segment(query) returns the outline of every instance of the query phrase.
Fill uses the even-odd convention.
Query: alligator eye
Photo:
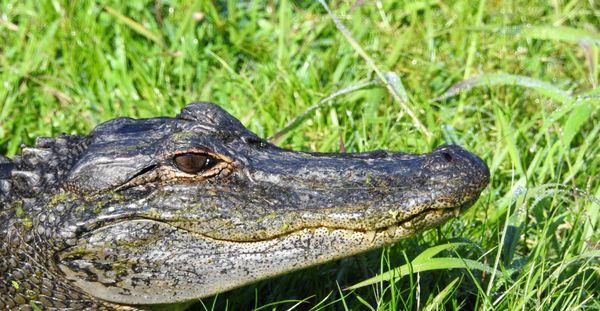
[[[176,167],[180,170],[186,173],[191,174],[196,174],[200,172],[211,168],[217,164],[221,160],[218,160],[206,154],[192,153],[187,153],[181,154],[175,156],[173,160]]]

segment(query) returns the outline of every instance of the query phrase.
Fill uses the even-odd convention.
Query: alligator
[[[135,310],[153,305],[175,304],[209,296],[267,278],[384,246],[442,223],[473,204],[490,181],[488,166],[478,157],[456,145],[444,145],[425,155],[378,150],[360,153],[321,153],[292,151],[275,146],[246,129],[241,122],[217,105],[206,102],[195,102],[185,107],[175,118],[163,117],[143,119],[117,118],[98,125],[88,136],[64,135],[54,138],[37,138],[34,148],[23,146],[20,154],[10,159],[0,155],[0,309]]]

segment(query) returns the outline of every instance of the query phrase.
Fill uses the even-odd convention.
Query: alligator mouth
[[[460,213],[471,207],[477,199],[477,198],[465,200],[462,204],[451,206],[432,206],[421,209],[415,208],[418,212],[406,216],[387,225],[369,228],[360,228],[349,225],[341,225],[317,223],[311,224],[290,226],[290,230],[285,230],[268,234],[264,237],[249,237],[242,234],[234,237],[235,233],[231,234],[213,234],[210,232],[201,232],[195,229],[193,220],[167,220],[144,216],[144,219],[160,222],[192,234],[217,241],[246,243],[271,241],[306,231],[321,229],[332,231],[339,230],[356,233],[361,233],[369,235],[375,235],[385,233],[391,233],[399,229],[416,233],[421,232],[436,226],[446,221],[451,218],[458,217]]]
[[[77,235],[81,237],[114,225],[125,222],[141,220],[151,221],[167,225],[177,230],[181,230],[200,238],[223,242],[240,243],[257,243],[271,241],[299,234],[302,232],[320,230],[324,229],[330,231],[339,230],[351,233],[360,233],[375,238],[376,236],[385,235],[392,239],[396,236],[395,232],[399,230],[414,232],[421,232],[444,222],[453,217],[457,217],[463,210],[471,205],[471,201],[457,207],[436,208],[432,207],[427,208],[415,214],[395,222],[390,225],[377,228],[369,229],[353,228],[348,226],[314,225],[300,226],[290,230],[272,234],[263,238],[223,237],[204,232],[200,232],[182,224],[187,223],[193,223],[192,220],[183,222],[163,219],[146,215],[134,215],[128,214],[120,215],[98,219],[92,223],[88,223],[85,227],[78,228]]]
[[[459,207],[439,209],[440,208],[428,208],[417,214],[409,216],[403,220],[388,226],[369,230],[339,226],[320,225],[306,226],[283,232],[271,235],[265,238],[247,239],[238,239],[218,237],[196,231],[185,227],[172,224],[167,221],[145,218],[146,219],[161,222],[183,231],[206,238],[217,241],[235,243],[258,243],[276,240],[299,234],[306,231],[314,231],[322,229],[330,231],[340,230],[352,233],[361,233],[367,236],[371,236],[373,242],[378,235],[386,235],[392,239],[397,235],[396,231],[400,229],[412,232],[422,232],[444,222],[450,218],[458,216],[463,209],[463,205]],[[434,217],[430,221],[423,225],[423,221],[426,221],[427,216]]]

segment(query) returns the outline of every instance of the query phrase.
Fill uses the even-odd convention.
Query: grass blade
[[[563,146],[567,151],[570,146],[572,141],[575,136],[580,130],[582,126],[586,124],[586,122],[593,112],[594,111],[591,103],[587,103],[578,107],[572,111],[567,118],[563,126],[563,134],[562,136]]]
[[[582,251],[587,248],[588,249],[593,247],[593,239],[594,235],[598,233],[600,226],[600,204],[594,200],[590,200],[588,203],[586,208],[587,212],[587,216],[584,223],[583,235],[584,239],[588,244],[582,247]],[[596,192],[592,197],[600,198],[600,188],[599,186]],[[600,251],[596,250],[590,250],[589,254],[594,252],[598,255],[600,255]]]
[[[519,36],[530,39],[549,40],[568,42],[572,43],[589,42],[597,44],[600,44],[600,34],[598,33],[582,29],[565,26],[541,25],[530,26],[526,25],[518,25],[514,26],[503,27],[491,26],[472,27],[473,30],[480,31],[492,32],[506,35]]]
[[[489,74],[483,74],[466,79],[450,87],[448,90],[438,97],[433,99],[433,101],[441,101],[456,95],[463,91],[469,90],[475,87],[501,85],[514,85],[529,88],[543,95],[562,103],[566,103],[572,100],[569,92],[561,89],[553,85],[543,81],[528,77],[503,73],[493,73]]]
[[[600,44],[600,34],[593,32],[581,29],[564,26],[538,25],[539,26],[524,27],[522,28],[521,35],[528,38],[547,40],[553,40],[577,43],[584,41],[592,42],[596,44]]]
[[[456,284],[459,280],[459,278],[455,278],[452,282],[448,284],[445,288],[436,295],[433,299],[424,309],[424,311],[426,311],[439,310],[447,296],[453,291]]]
[[[416,257],[414,258],[413,263],[422,261],[427,260],[431,258],[439,253],[444,250],[451,248],[455,248],[459,246],[466,245],[469,243],[447,243],[449,244],[436,245],[438,246],[431,247],[427,249],[422,252]]]
[[[484,271],[490,273],[494,272],[494,269],[489,266],[474,260],[469,259],[444,257],[446,258],[433,258],[417,263],[408,263],[386,272],[380,274],[351,286],[346,289],[351,290],[371,285],[377,283],[390,280],[391,278],[398,279],[413,273],[435,270],[445,270],[458,268],[473,269]],[[496,273],[501,274],[497,270]]]

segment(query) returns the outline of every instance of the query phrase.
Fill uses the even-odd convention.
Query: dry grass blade
[[[582,49],[586,59],[586,64],[588,69],[589,75],[589,79],[591,83],[594,88],[598,87],[598,62],[599,64],[598,57],[598,52],[597,52],[600,47],[594,45],[586,40],[580,40],[579,45]]]
[[[164,44],[160,36],[152,32],[139,23],[129,17],[122,14],[109,6],[104,6],[104,10],[116,18],[121,22],[148,39],[162,46],[165,45]]]
[[[6,15],[0,17],[0,25],[1,25],[12,31],[18,31],[18,26],[13,23],[6,18]]]

